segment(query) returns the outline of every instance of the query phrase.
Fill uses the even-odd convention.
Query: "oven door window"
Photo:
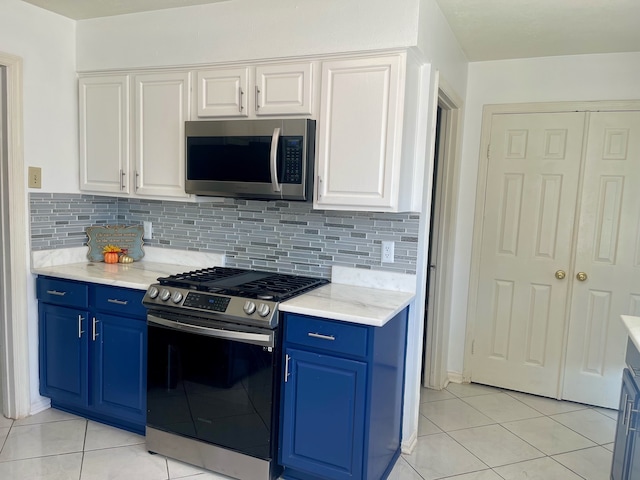
[[[275,366],[275,354],[266,347],[209,337],[148,325],[147,424],[154,428],[196,439],[264,459],[272,458],[271,444],[275,433],[272,428],[273,390]]]

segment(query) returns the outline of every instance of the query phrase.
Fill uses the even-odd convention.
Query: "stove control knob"
[[[178,304],[183,298],[182,292],[176,291],[171,298],[174,303]]]
[[[260,304],[258,308],[258,314],[262,317],[266,317],[270,312],[270,307],[266,304]]]
[[[148,291],[148,296],[153,299],[154,299],[158,296],[159,292],[158,288],[154,286],[151,286]]]
[[[244,312],[248,315],[249,315],[253,314],[256,310],[256,306],[254,302],[250,301],[246,301],[243,307]]]
[[[167,289],[162,289],[159,296],[161,300],[166,301],[171,297],[171,292]]]

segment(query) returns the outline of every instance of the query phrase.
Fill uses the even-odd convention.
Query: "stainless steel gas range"
[[[161,278],[147,290],[142,303],[148,308],[147,424],[146,431],[147,450],[243,480],[274,479],[281,473],[277,463],[277,421],[280,386],[281,339],[278,328],[279,316],[278,303],[325,284],[328,280],[310,277],[222,267],[214,267]]]

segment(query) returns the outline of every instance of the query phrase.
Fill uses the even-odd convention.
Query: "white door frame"
[[[463,102],[440,76],[438,86],[438,104],[443,110],[441,131],[444,135],[443,148],[439,151],[438,166],[442,176],[441,188],[440,219],[439,229],[436,233],[440,247],[435,263],[438,267],[431,280],[435,282],[435,299],[430,306],[433,310],[425,314],[424,371],[422,381],[423,386],[438,389],[445,388],[449,380],[447,362],[451,311],[454,243],[459,179],[459,172],[462,132]],[[436,188],[435,181],[432,188]],[[430,292],[426,292],[427,298]]]
[[[463,368],[463,381],[472,381],[472,346],[476,320],[475,316],[477,301],[477,293],[480,270],[480,257],[483,222],[479,220],[484,217],[485,194],[488,166],[488,151],[490,142],[491,122],[493,114],[517,114],[538,113],[608,111],[623,111],[640,110],[640,101],[636,100],[626,101],[596,101],[574,102],[523,103],[511,104],[485,105],[483,109],[480,152],[479,152],[477,185],[474,221],[471,265],[468,298],[467,318]],[[569,328],[565,328],[566,333]]]
[[[7,417],[16,419],[30,415],[30,395],[27,292],[28,236],[26,191],[23,156],[23,120],[22,101],[23,95],[22,62],[21,58],[0,52],[0,66],[5,67],[6,77],[6,136],[5,140],[6,164],[2,166],[6,176],[2,176],[2,187],[3,197],[0,203],[0,219],[3,223],[2,253],[4,260],[0,274],[1,283],[0,292],[4,300],[0,309],[0,378],[2,384],[2,413]]]

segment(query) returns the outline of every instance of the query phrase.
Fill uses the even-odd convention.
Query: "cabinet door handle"
[[[259,88],[256,84],[255,89],[255,110],[258,111],[260,107],[260,93],[261,93]]]
[[[125,182],[124,180],[126,175],[123,169],[120,169],[120,190],[125,190]]]
[[[66,295],[67,292],[65,291],[60,292],[62,291],[51,290],[47,290],[46,293],[52,295],[58,296],[62,296]]]
[[[111,303],[119,305],[127,305],[128,303],[128,301],[126,300],[122,301],[124,300],[113,299],[109,298],[106,302]]]
[[[317,333],[309,332],[308,331],[308,336],[311,337],[320,339],[325,340],[335,341],[335,336],[333,335],[325,335]]]
[[[96,325],[99,321],[94,317],[93,316],[92,327],[92,340],[95,341],[97,336],[99,335],[96,330]]]
[[[137,191],[139,187],[139,178],[140,176],[137,170],[135,173],[135,190]]]
[[[289,375],[290,375],[289,370],[289,366],[290,356],[287,354],[286,353],[285,362],[284,382],[285,383],[287,383]]]
[[[243,106],[243,97],[244,93],[241,87],[239,87],[238,90],[238,96],[239,112],[242,113],[244,107]]]
[[[81,338],[84,332],[82,329],[82,321],[84,321],[86,319],[80,315],[78,315],[78,338]]]

